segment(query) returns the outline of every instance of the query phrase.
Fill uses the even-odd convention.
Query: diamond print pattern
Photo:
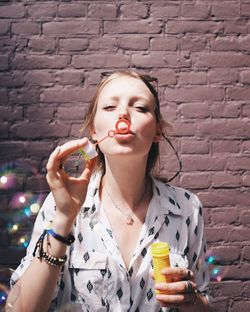
[[[154,268],[153,265],[153,261],[151,259],[150,265],[152,269]]]
[[[121,288],[119,288],[118,292],[117,290],[117,295],[119,299],[120,300],[123,295],[123,292]]]
[[[149,229],[148,236],[155,234],[154,233],[154,227],[153,227]]]
[[[157,240],[159,236],[159,232],[157,232],[154,237],[155,240]]]
[[[141,253],[142,257],[144,258],[147,253],[147,249],[145,248],[144,248]]]
[[[113,234],[111,230],[110,229],[106,229],[107,232],[111,238],[113,238]]]
[[[169,219],[168,216],[165,216],[165,221],[164,222],[167,227],[169,223]]]
[[[61,279],[60,285],[60,289],[63,290],[65,288],[65,284]]]
[[[101,269],[100,272],[103,278],[104,278],[105,274],[107,273],[107,269]]]
[[[90,258],[90,257],[88,252],[86,252],[83,257],[83,258],[85,262],[86,263]]]
[[[179,241],[180,237],[179,231],[177,229],[176,236],[177,241]]]
[[[158,195],[160,196],[160,191],[158,187],[155,187],[156,190]]]
[[[184,193],[186,194],[184,194],[187,199],[189,200],[190,198],[190,194],[186,192]]]
[[[77,276],[80,270],[79,269],[75,269],[74,272],[76,276]]]
[[[198,230],[198,227],[196,225],[194,232],[197,237]]]
[[[189,250],[189,246],[185,246],[187,247],[184,249],[184,256],[186,256],[188,254]]]
[[[105,299],[104,301],[103,297],[101,297],[101,302],[102,306],[106,306]]]
[[[83,212],[85,213],[90,210],[90,207],[84,207]]]
[[[169,202],[173,205],[175,205],[175,201],[170,197],[169,198]]]
[[[42,217],[43,222],[45,220],[45,216],[44,211],[42,211],[41,215]]]
[[[76,297],[71,291],[71,301],[74,302],[76,301]]]
[[[203,249],[205,254],[206,254],[207,250],[206,246],[205,244]]]
[[[195,253],[194,252],[193,259],[192,259],[194,263],[197,258],[197,254]]]
[[[78,234],[78,239],[80,243],[82,242],[83,238],[81,232]]]
[[[90,294],[93,289],[93,285],[90,280],[89,280],[87,284],[87,289],[89,290]]]
[[[132,276],[133,272],[133,267],[131,267],[128,272],[130,277]]]
[[[188,217],[186,221],[187,226],[189,227],[190,223],[190,218]]]
[[[130,298],[130,307],[132,307],[133,303],[133,301],[131,297]]]
[[[111,271],[108,269],[108,279],[110,279],[112,275]]]
[[[141,290],[142,289],[143,289],[145,285],[145,281],[142,277],[140,283]]]
[[[91,214],[92,214],[96,211],[96,207],[94,203],[91,210]]]
[[[152,298],[153,296],[153,293],[151,289],[150,288],[146,295],[149,302]]]
[[[89,223],[89,226],[93,232],[94,226],[94,225],[92,221]]]
[[[203,207],[199,206],[199,213],[201,217],[202,215],[202,208]]]

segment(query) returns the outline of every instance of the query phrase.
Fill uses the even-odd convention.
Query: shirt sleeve
[[[190,266],[190,268],[193,272],[198,291],[202,294],[206,296],[209,301],[211,301],[210,293],[209,289],[210,275],[207,263],[206,262],[206,240],[204,230],[204,224],[203,209],[202,204],[197,196],[193,194],[193,216],[192,223],[190,228],[189,237],[189,243],[190,249],[188,254],[188,258]]]
[[[31,263],[33,259],[33,252],[37,241],[47,224],[53,220],[55,213],[55,205],[54,198],[51,192],[46,198],[37,216],[33,229],[30,242],[26,252],[26,256],[22,259],[20,264],[14,272],[11,277],[10,281],[10,285],[12,288],[22,275],[27,269]],[[65,277],[64,272],[68,264],[66,263],[63,267],[58,279],[56,288],[54,294],[52,304],[49,310],[53,311],[59,301],[58,294],[60,292],[60,288],[62,284]]]

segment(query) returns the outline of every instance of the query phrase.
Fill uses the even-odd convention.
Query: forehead
[[[99,100],[101,99],[114,97],[127,96],[125,97],[135,96],[140,97],[153,101],[153,96],[149,89],[148,88],[142,80],[138,78],[125,76],[121,76],[112,79],[104,86],[99,95]]]

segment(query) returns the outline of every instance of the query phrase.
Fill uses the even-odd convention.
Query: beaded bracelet
[[[33,257],[35,257],[38,250],[38,256],[37,254],[38,259],[44,259],[49,265],[54,266],[59,266],[64,265],[67,259],[67,255],[65,255],[62,257],[55,257],[51,255],[43,250],[43,242],[46,235],[48,235],[48,231],[46,230],[44,230],[37,242],[33,252]]]
[[[59,266],[64,265],[67,259],[67,255],[65,255],[62,257],[55,257],[44,251],[42,251],[41,258],[45,260],[46,262],[52,266]]]

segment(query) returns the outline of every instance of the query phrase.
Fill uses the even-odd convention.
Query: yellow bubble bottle
[[[169,280],[167,276],[161,274],[162,269],[167,268],[165,267],[170,267],[170,259],[169,255],[170,249],[169,244],[165,242],[157,242],[152,244],[151,248],[151,252],[153,259],[154,274],[155,278],[155,283],[162,282],[170,282],[170,278]],[[162,291],[156,290],[156,293],[163,293]]]

